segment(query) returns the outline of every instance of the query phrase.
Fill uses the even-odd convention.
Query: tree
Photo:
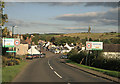
[[[9,21],[7,21],[8,17],[7,14],[3,14],[3,10],[5,7],[5,3],[4,2],[0,2],[0,9],[1,7],[0,11],[0,15],[1,21],[0,22],[0,26],[4,26],[5,23]]]
[[[55,40],[55,37],[52,37],[50,41],[51,42],[53,42],[54,44]]]
[[[8,37],[6,36],[10,33],[9,32],[7,28],[6,26],[2,31],[2,36],[4,37]]]

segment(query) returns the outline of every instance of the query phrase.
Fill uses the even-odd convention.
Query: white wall
[[[120,52],[103,52],[103,56],[106,58],[119,59],[120,59]]]

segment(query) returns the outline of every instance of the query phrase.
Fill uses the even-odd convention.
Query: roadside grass
[[[2,82],[11,82],[14,78],[24,67],[27,63],[28,62],[22,61],[21,62],[19,65],[10,66],[4,67],[2,69]]]
[[[72,64],[82,67],[93,70],[100,72],[102,72],[104,74],[114,77],[120,78],[120,72],[118,71],[114,71],[102,69],[88,66],[76,63],[70,60],[68,60],[65,62]]]

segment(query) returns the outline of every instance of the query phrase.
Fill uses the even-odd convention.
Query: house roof
[[[75,46],[70,44],[70,45],[68,46],[73,47]]]
[[[21,44],[26,44],[28,43],[24,40],[20,41]]]
[[[64,50],[70,50],[66,47],[63,47]]]
[[[104,44],[103,47],[103,51],[106,52],[120,52],[120,48],[119,50],[120,46],[120,44]]]

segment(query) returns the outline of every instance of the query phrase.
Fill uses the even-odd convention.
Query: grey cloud
[[[36,26],[54,26],[56,27],[59,26],[57,27],[62,26],[66,26],[66,24],[59,24],[53,23],[49,23],[35,22],[26,22],[22,20],[13,19],[9,19],[8,21],[9,22],[5,24],[8,26],[12,26],[15,25],[23,27],[27,27]]]
[[[62,29],[64,30],[75,31],[79,30],[83,31],[87,31],[89,29],[86,27],[66,27]]]
[[[85,4],[86,7],[89,6],[87,7],[92,6],[102,6],[107,7],[111,7],[115,8],[118,7],[118,2],[88,2]]]
[[[70,6],[79,5],[83,4],[80,2],[52,2],[48,3],[49,5],[54,6]]]
[[[103,25],[104,24],[105,25],[109,25],[107,24],[112,25],[117,25],[118,21],[118,8],[113,8],[108,11],[104,12],[91,12],[79,14],[66,14],[59,16],[58,16],[54,19],[58,20],[69,21],[74,21],[78,23],[85,24],[90,24]]]

